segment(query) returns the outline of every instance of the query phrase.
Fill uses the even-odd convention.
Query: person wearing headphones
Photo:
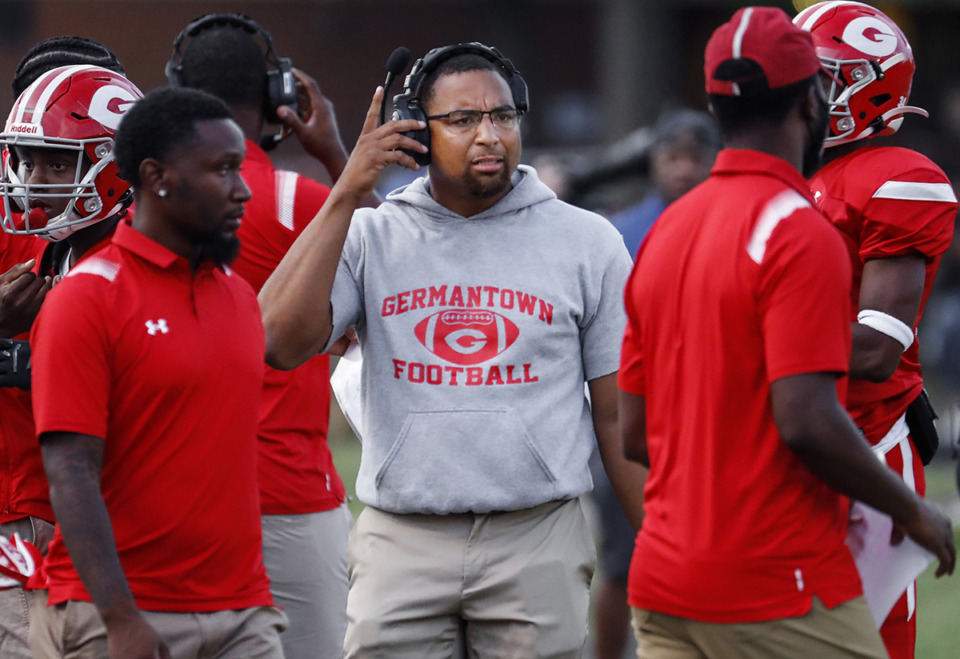
[[[323,164],[333,181],[338,178],[347,160],[331,104],[310,76],[292,67],[289,59],[276,56],[271,35],[253,19],[241,14],[205,14],[189,24],[176,39],[166,72],[170,85],[203,90],[225,101],[243,130],[247,146],[242,175],[252,191],[238,233],[242,247],[232,268],[258,290],[327,199],[330,188],[294,172],[274,167],[265,149],[272,149],[283,135],[294,134],[305,151]],[[258,475],[261,497],[264,558],[274,597],[290,621],[281,638],[287,659],[341,656],[346,623],[347,573],[347,539],[352,523],[344,486],[334,464],[327,440],[330,403],[329,356],[319,354],[294,370],[282,371],[267,367],[260,406]],[[267,123],[284,123],[282,133],[263,133]],[[378,201],[371,194],[365,202],[375,205]]]
[[[592,487],[587,461],[598,440],[606,466],[632,514],[639,515],[639,498],[627,494],[643,480],[621,455],[616,437],[616,373],[623,324],[622,289],[632,263],[620,236],[604,218],[560,201],[531,168],[520,164],[520,119],[529,106],[527,86],[510,61],[493,48],[472,42],[434,49],[415,64],[395,102],[394,120],[376,127],[383,90],[375,92],[358,144],[326,204],[261,290],[260,301],[268,342],[267,359],[275,367],[292,368],[322,351],[354,325],[362,348],[363,449],[356,491],[366,505],[351,535],[346,656],[450,657],[462,635],[468,656],[580,657],[587,632],[587,609],[596,553],[579,497]],[[391,193],[378,209],[356,209],[357,201],[372,190],[385,166],[395,163],[428,170],[429,175]]]

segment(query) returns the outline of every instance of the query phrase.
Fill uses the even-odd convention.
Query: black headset
[[[527,84],[510,61],[495,48],[476,42],[468,42],[431,49],[423,58],[417,60],[405,80],[403,91],[394,97],[394,110],[392,116],[393,120],[412,119],[427,122],[425,111],[421,105],[420,93],[424,80],[443,62],[455,56],[463,54],[476,54],[496,64],[504,73],[512,95],[514,107],[523,114],[529,110],[529,94]],[[403,133],[430,148],[430,126],[424,129]],[[421,166],[429,165],[431,159],[430,152],[422,153],[404,150]]]
[[[265,118],[267,122],[274,124],[282,123],[277,114],[278,108],[285,105],[298,111],[296,80],[291,70],[292,64],[291,59],[278,57],[274,49],[271,35],[253,19],[241,13],[219,13],[200,16],[187,25],[174,40],[171,58],[166,66],[165,71],[168,82],[173,87],[184,87],[182,73],[181,46],[184,39],[194,37],[202,31],[219,26],[232,26],[260,36],[265,45],[265,55],[267,62],[273,65],[275,69],[267,71],[265,109]]]

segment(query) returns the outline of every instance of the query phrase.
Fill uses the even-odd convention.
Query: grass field
[[[932,567],[920,577],[918,589],[918,624],[917,659],[957,659],[960,655],[960,569],[955,577],[934,578]],[[355,498],[355,478],[359,466],[360,446],[334,404],[334,409],[331,417],[330,440],[336,465],[352,498],[350,505],[355,517],[364,506]],[[955,513],[960,509],[960,504],[954,480],[953,462],[947,459],[935,461],[927,470],[928,496],[942,505],[945,509]],[[960,519],[955,518],[955,535],[960,546]]]
[[[935,578],[933,565],[920,577],[918,585],[918,634],[916,655],[918,659],[956,659],[960,654],[960,625],[957,620],[960,613],[960,572],[951,577]],[[960,522],[955,515],[960,504],[954,479],[953,461],[934,461],[927,469],[928,497],[938,502],[947,510],[954,513],[956,543],[960,546]]]

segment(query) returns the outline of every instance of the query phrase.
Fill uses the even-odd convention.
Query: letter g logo
[[[118,86],[108,85],[97,90],[91,99],[89,111],[89,116],[105,127],[112,131],[116,130],[123,115],[138,99],[133,93]]]
[[[843,42],[867,55],[875,57],[882,57],[892,54],[896,49],[898,39],[896,34],[890,26],[875,17],[863,16],[853,20],[845,27],[842,37]]]

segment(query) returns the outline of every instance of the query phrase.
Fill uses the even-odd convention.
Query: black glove
[[[0,339],[0,387],[15,387],[25,390],[30,390],[31,384],[30,357],[31,353],[28,341],[9,339]]]

